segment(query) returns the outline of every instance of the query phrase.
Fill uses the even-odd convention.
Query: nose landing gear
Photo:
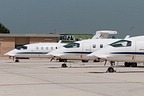
[[[16,62],[20,62],[19,59],[15,59],[17,60],[13,60]]]
[[[60,66],[63,68],[69,67],[64,63]]]
[[[111,61],[110,62],[111,66],[108,68],[106,72],[112,73],[117,71],[115,70],[114,69],[115,62]]]

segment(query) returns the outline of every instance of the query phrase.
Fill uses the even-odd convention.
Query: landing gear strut
[[[111,61],[110,62],[111,66],[108,68],[106,72],[112,73],[117,71],[114,70],[114,68],[115,62]]]

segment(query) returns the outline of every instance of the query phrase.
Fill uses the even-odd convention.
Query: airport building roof
[[[0,34],[0,37],[59,37],[59,35],[57,34]]]

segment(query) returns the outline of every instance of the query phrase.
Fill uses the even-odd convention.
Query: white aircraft
[[[18,58],[37,58],[35,57],[40,58],[38,57],[45,58],[49,58],[49,56],[44,55],[46,54],[65,45],[65,43],[61,43],[59,42],[57,43],[37,43],[24,45],[16,48],[4,54],[5,55],[7,55],[11,57],[14,57],[14,61],[17,62],[19,62]]]
[[[143,64],[144,60],[144,36],[137,36],[135,37],[127,38],[123,40],[120,40],[110,44],[106,47],[102,49],[96,51],[88,55],[89,56],[93,58],[98,58],[103,60],[110,61],[111,63],[111,67],[109,67],[107,71],[109,72],[113,72],[115,71],[113,67],[113,63],[116,62],[126,62],[124,63],[126,67],[132,66],[135,67],[137,66],[137,63],[141,63],[142,62]]]
[[[89,58],[87,55],[97,50],[102,48],[115,41],[117,41],[120,39],[89,39],[87,40],[77,41],[77,42],[66,44],[68,45],[65,45],[62,47],[47,54],[46,55],[54,56],[54,57],[59,59],[78,60],[82,60],[84,63],[84,61],[86,62],[87,60],[87,63],[89,59],[93,59],[94,58]],[[63,65],[62,63],[62,67],[66,67],[68,66],[64,63]],[[97,59],[96,57],[95,59]]]
[[[48,58],[49,56],[44,55],[50,52],[63,46],[64,45],[66,44],[60,43],[61,41],[57,43],[42,43],[28,44],[17,48],[12,50],[12,51],[6,53],[5,55],[7,55],[13,57],[15,58],[13,58],[15,62],[19,62],[18,58],[32,58],[34,57],[37,58],[35,57],[39,58],[39,57],[43,58],[47,57]],[[92,39],[96,39],[105,38],[110,34],[117,34],[117,32],[115,31],[103,30],[101,31],[96,31],[96,34],[94,35]],[[61,58],[60,61],[63,61]]]

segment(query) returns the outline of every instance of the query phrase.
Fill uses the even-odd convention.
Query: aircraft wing
[[[47,54],[46,55],[58,57],[62,56],[64,54],[58,54],[56,53],[54,54],[49,53]]]
[[[9,56],[15,56],[17,54],[17,50],[15,49],[14,49],[10,51],[4,54],[4,55]]]
[[[6,53],[3,55],[10,56],[15,56],[15,54],[7,53]]]
[[[96,54],[92,53],[86,56],[94,57],[102,59],[106,59],[110,56],[109,55],[103,54]]]

